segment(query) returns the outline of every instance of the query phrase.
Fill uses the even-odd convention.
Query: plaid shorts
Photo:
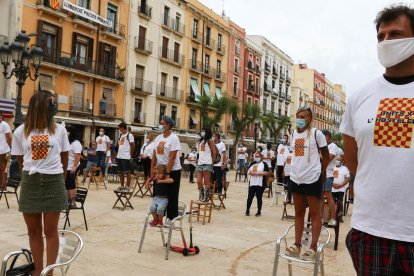
[[[349,251],[356,271],[358,276],[373,275],[414,275],[414,243],[393,240],[374,236],[352,228],[346,238],[346,245]]]

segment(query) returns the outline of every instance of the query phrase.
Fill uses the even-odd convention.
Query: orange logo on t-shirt
[[[283,146],[280,150],[280,154],[284,154],[285,150],[285,148]]]
[[[305,139],[303,138],[299,138],[301,139],[296,139],[295,142],[295,156],[304,156],[305,154],[305,148],[304,150],[305,143]]]
[[[253,172],[257,172],[258,166],[257,164],[253,166],[252,171]]]
[[[32,136],[31,139],[32,159],[33,160],[39,160],[46,159],[47,155],[48,155],[49,145],[49,136],[47,135],[41,135],[37,136]]]
[[[290,156],[288,156],[286,160],[286,162],[289,166],[291,163],[291,161],[292,157]]]
[[[164,155],[165,153],[165,146],[166,142],[164,141],[160,141],[157,147],[157,154],[160,155]]]
[[[335,170],[333,176],[334,178],[338,178],[339,176],[339,171],[337,170]]]
[[[100,137],[98,140],[98,144],[101,145],[103,141],[102,140]]]
[[[203,144],[200,144],[200,150],[201,152],[205,152],[206,150],[206,148],[205,143],[201,143]]]
[[[120,145],[124,145],[125,137],[121,137],[120,141]]]

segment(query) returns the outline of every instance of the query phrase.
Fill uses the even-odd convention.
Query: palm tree
[[[214,97],[213,99],[206,95],[201,95],[199,99],[201,122],[203,127],[208,127],[213,130],[216,124],[220,123],[224,115],[229,112],[230,108],[232,104],[231,100],[225,94],[218,98]],[[211,116],[210,114],[211,110],[215,110]]]
[[[341,148],[343,148],[343,144],[342,140],[343,138],[341,133],[334,133],[331,138],[332,142],[336,142],[337,146]]]
[[[264,132],[267,130],[270,132],[270,136],[275,139],[273,140],[276,142],[278,136],[280,136],[282,130],[287,128],[290,123],[290,118],[287,116],[283,115],[279,117],[276,117],[271,114],[265,114],[262,118],[262,124],[261,131]]]

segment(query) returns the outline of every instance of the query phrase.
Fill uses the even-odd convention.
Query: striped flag
[[[13,113],[15,109],[15,100],[12,99],[0,98],[0,111],[3,111],[3,117],[6,118],[13,118]]]

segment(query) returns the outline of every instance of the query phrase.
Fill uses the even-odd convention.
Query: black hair
[[[216,132],[212,135],[218,137],[219,141],[221,138],[221,137],[219,133]]]
[[[272,146],[272,144],[271,143],[267,143],[267,150],[270,150]]]
[[[122,122],[117,126],[126,130],[127,128],[127,124],[124,122]]]
[[[262,146],[258,146],[257,151],[258,152],[260,152],[260,154],[263,150]]]
[[[206,143],[212,138],[212,132],[210,128],[205,127],[201,130],[203,131],[204,129],[205,133],[205,136],[200,138],[199,141],[200,144],[203,140],[205,144]]]
[[[395,20],[400,17],[403,16],[407,16],[410,21],[410,25],[412,30],[413,36],[414,34],[414,9],[407,5],[401,4],[397,4],[399,5],[393,5],[389,7],[385,8],[377,14],[377,15],[374,22],[376,25],[376,29],[378,33],[379,28],[382,23],[388,23]]]
[[[68,139],[70,143],[72,143],[77,140],[78,140],[76,128],[74,126],[70,125],[66,127],[67,131],[68,133],[69,131],[69,134]]]

